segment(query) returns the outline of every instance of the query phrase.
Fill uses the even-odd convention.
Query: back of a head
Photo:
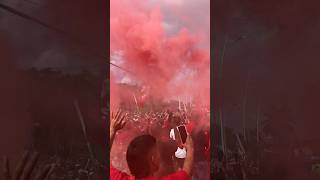
[[[143,178],[151,175],[151,170],[149,166],[149,156],[152,150],[155,146],[156,144],[156,140],[153,136],[149,135],[141,135],[132,140],[128,147],[126,157],[129,169],[130,169],[131,174],[137,178]]]
[[[175,127],[181,124],[182,119],[181,118],[179,115],[173,115],[171,121],[172,128],[173,127]]]

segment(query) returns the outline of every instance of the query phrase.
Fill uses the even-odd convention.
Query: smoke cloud
[[[124,0],[117,1],[111,0],[110,41],[111,52],[122,51],[122,66],[126,69],[130,70],[133,74],[126,74],[131,78],[139,81],[143,86],[148,87],[150,96],[165,99],[176,99],[181,96],[182,99],[192,99],[195,104],[199,105],[209,106],[210,84],[210,59],[209,48],[204,48],[209,39],[207,28],[203,25],[203,30],[196,28],[197,23],[196,19],[182,12],[181,2],[177,2],[173,4],[166,2],[148,1],[150,2],[135,0],[132,1]],[[117,93],[111,90],[111,100]],[[179,18],[182,23],[172,23]],[[205,20],[209,18],[209,14],[207,12]],[[192,4],[191,1],[185,4]]]

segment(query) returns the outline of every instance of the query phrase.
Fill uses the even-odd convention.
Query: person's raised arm
[[[39,180],[46,180],[52,178],[51,176],[54,169],[54,165],[50,164],[46,165],[41,168],[36,169],[36,166],[38,158],[38,153],[33,153],[25,152],[22,158],[17,165],[15,171],[11,173],[9,167],[9,161],[6,157],[4,158],[3,175],[5,180],[28,180],[32,179]]]
[[[115,137],[116,133],[124,127],[126,123],[125,118],[126,120],[126,113],[125,115],[122,111],[118,110],[117,113],[112,112],[111,114],[110,125],[110,142],[109,149],[111,152],[113,142]]]
[[[185,147],[187,151],[187,154],[184,162],[183,169],[190,177],[192,169],[193,164],[194,154],[194,148],[192,139],[190,135],[188,135],[186,140]]]

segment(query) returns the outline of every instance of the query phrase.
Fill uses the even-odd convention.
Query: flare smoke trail
[[[192,97],[193,101],[196,105],[203,105],[209,107],[210,83],[210,60],[209,49],[201,46],[205,32],[201,33],[197,32],[193,34],[187,27],[183,27],[176,33],[168,35],[165,28],[165,23],[161,7],[161,3],[146,3],[149,1],[131,0],[111,0],[110,31],[110,41],[111,53],[121,51],[122,55],[121,58],[123,67],[135,73],[135,77],[127,76],[140,82],[145,86],[150,88],[149,96],[165,99],[177,99],[177,97]],[[111,101],[114,100],[117,93],[112,87],[111,92]],[[188,24],[192,23],[192,18],[188,18]],[[116,86],[112,82],[111,87]],[[208,42],[209,37],[206,37]],[[115,80],[110,81],[115,83]],[[174,8],[169,9],[174,10]]]

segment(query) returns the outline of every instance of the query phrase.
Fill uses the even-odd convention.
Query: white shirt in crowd
[[[186,150],[187,149],[178,147],[175,153],[175,157],[176,157],[180,159],[182,159],[186,157]],[[176,140],[175,136],[174,129],[172,129],[171,128],[170,133],[169,135],[171,139]]]

